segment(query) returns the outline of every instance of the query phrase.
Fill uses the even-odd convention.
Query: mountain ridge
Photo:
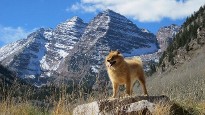
[[[55,71],[62,59],[66,57],[69,53],[69,50],[73,48],[73,45],[77,42],[83,31],[83,27],[84,29],[86,25],[81,19],[77,17],[73,17],[72,19],[68,20],[67,20],[63,23],[57,25],[56,29],[47,29],[41,28],[35,32],[31,33],[26,39],[21,40],[0,48],[1,55],[1,63],[9,67],[14,71],[16,71],[18,75],[22,78],[28,78],[30,79],[35,82],[37,76],[38,78],[37,79],[45,77],[49,77],[52,76],[52,72]]]

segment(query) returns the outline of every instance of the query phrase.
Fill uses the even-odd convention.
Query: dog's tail
[[[141,57],[137,56],[135,56],[134,59],[140,66],[143,66],[143,63]]]

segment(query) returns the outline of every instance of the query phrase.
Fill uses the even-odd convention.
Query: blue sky
[[[172,24],[176,24],[180,25],[184,22],[185,18],[195,11],[197,11],[200,6],[204,5],[205,0],[152,0],[91,0],[0,0],[0,47],[11,42],[24,38],[30,33],[41,27],[49,28],[50,27],[55,29],[56,25],[74,16],[78,16],[84,20],[85,22],[89,22],[97,13],[106,9],[110,9],[119,13],[125,16],[134,22],[137,26],[141,28],[145,28],[149,30],[155,34],[160,27],[165,26]]]

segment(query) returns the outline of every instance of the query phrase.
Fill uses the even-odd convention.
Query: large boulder
[[[139,113],[147,115],[151,114],[155,110],[156,104],[161,103],[170,103],[170,101],[168,97],[166,96],[134,96],[134,97],[116,98],[112,99],[108,99],[96,101],[92,102],[87,104],[79,105],[73,110],[73,115],[105,115],[122,114],[137,114]]]

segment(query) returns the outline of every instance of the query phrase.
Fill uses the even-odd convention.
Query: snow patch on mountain
[[[145,47],[135,48],[137,49],[133,48],[130,53],[123,53],[123,56],[127,57],[138,56],[143,54],[147,54],[155,52],[157,52],[158,48],[157,48],[156,44],[152,43],[148,45],[150,47]]]
[[[149,30],[145,29],[142,28],[141,31],[145,33],[150,33]]]
[[[58,52],[60,56],[60,57],[65,58],[67,56],[68,56],[69,53],[68,53],[63,50],[58,50]]]
[[[15,42],[11,43],[0,48],[0,61],[2,61],[11,55],[12,55],[18,52],[30,42],[31,40],[26,41],[24,38],[23,40],[19,40]],[[9,62],[13,60],[11,60],[6,64],[7,66]]]

